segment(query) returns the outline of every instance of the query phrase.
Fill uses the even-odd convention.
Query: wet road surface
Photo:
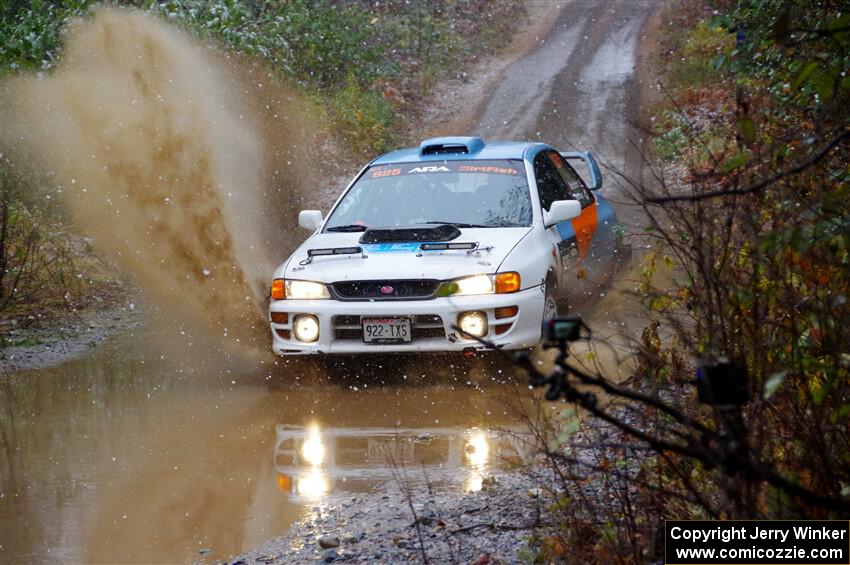
[[[142,331],[116,338],[92,355],[53,369],[18,373],[4,379],[0,388],[2,496],[0,503],[0,562],[187,562],[196,559],[223,559],[264,542],[316,508],[379,488],[393,477],[392,460],[417,482],[459,491],[478,490],[486,471],[506,453],[517,453],[516,440],[492,428],[513,422],[505,399],[517,392],[510,380],[497,384],[483,368],[466,371],[446,366],[451,361],[433,358],[446,367],[423,376],[402,367],[389,367],[383,382],[366,378],[349,383],[331,382],[301,368],[296,380],[291,369],[269,365],[260,369],[211,349],[163,354],[162,331]]]
[[[638,115],[640,88],[634,76],[642,27],[657,2],[650,0],[577,0],[563,4],[559,10],[547,12],[544,16],[556,18],[547,36],[538,46],[507,69],[483,109],[473,130],[487,139],[515,139],[540,140],[564,151],[579,150],[593,152],[602,166],[605,183],[602,194],[616,203],[619,219],[634,230],[641,224],[641,214],[630,205],[618,172],[639,180],[643,163],[637,146],[641,144],[640,135],[631,127]]]
[[[626,241],[634,251],[640,248],[645,215],[632,196],[630,183],[644,183],[643,137],[636,127],[642,95],[648,86],[639,84],[636,71],[644,26],[658,2],[651,0],[574,0],[544,14],[555,19],[543,41],[504,72],[471,132],[489,139],[516,139],[539,140],[564,151],[592,151],[602,167],[603,187],[599,192],[613,204],[620,222],[625,228]],[[598,356],[593,368],[615,378],[626,376],[631,366],[631,352],[645,324],[642,307],[634,292],[638,266],[633,259],[626,257],[612,280],[586,297],[582,303],[570,304],[571,311],[582,315],[592,328],[596,341],[606,345],[596,351]],[[580,355],[584,348],[578,347],[573,350]],[[586,175],[582,167],[577,167],[579,174]]]
[[[47,562],[186,562],[227,558],[271,538],[317,507],[372,490],[392,478],[391,460],[411,466],[436,487],[461,491],[478,488],[487,468],[521,449],[515,440],[493,428],[516,426],[504,403],[523,389],[521,377],[500,375],[481,363],[466,371],[447,358],[430,358],[386,368],[381,377],[351,382],[333,382],[302,366],[284,367],[265,356],[260,363],[222,354],[214,342],[187,348],[178,331],[148,324],[134,334],[119,336],[89,356],[52,369],[1,376],[0,388],[0,561],[11,563]],[[564,4],[544,43],[506,70],[502,82],[483,107],[476,133],[491,139],[511,137],[544,140],[564,149],[593,147],[606,165],[629,172],[637,168],[626,124],[636,113],[632,73],[640,28],[654,4],[641,0],[614,2],[578,1]],[[603,302],[594,314],[603,322],[620,327],[621,305]],[[617,183],[609,181],[602,193],[616,202],[621,193]],[[634,226],[640,221],[626,207],[617,205],[621,217]]]

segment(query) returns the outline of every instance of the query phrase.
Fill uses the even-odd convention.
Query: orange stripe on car
[[[572,220],[573,227],[576,239],[578,249],[579,257],[584,258],[587,254],[589,250],[591,241],[596,230],[598,222],[597,205],[594,203],[582,210],[581,215]]]

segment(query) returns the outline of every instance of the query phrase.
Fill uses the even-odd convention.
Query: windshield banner
[[[424,164],[418,163],[383,165],[373,167],[368,171],[367,178],[381,178],[405,175],[417,175],[425,173],[459,173],[490,174],[516,176],[523,174],[521,162],[517,161],[497,160],[492,161],[480,160],[473,161],[447,161]]]

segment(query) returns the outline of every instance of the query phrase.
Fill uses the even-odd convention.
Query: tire
[[[542,317],[541,324],[547,320],[552,318],[558,316],[560,311],[557,285],[553,278],[549,277],[545,283],[544,302],[543,314]]]

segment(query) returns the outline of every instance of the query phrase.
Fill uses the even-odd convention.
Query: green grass
[[[715,85],[722,80],[723,76],[720,63],[730,56],[735,46],[735,36],[726,29],[703,21],[687,34],[682,49],[681,56],[672,67],[672,80],[674,85],[686,86],[692,88],[708,85]]]

